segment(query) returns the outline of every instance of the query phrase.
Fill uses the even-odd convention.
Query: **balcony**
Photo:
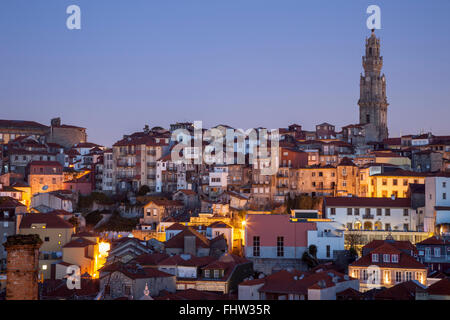
[[[370,214],[365,214],[361,217],[364,219],[374,219],[374,215]]]

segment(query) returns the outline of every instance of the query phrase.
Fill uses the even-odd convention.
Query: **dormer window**
[[[372,262],[378,262],[378,254],[372,254]]]
[[[383,257],[383,262],[388,263],[390,262],[390,255],[388,254],[384,254]]]
[[[397,254],[393,254],[391,258],[392,259],[392,263],[398,263],[399,259],[398,261],[399,258]]]

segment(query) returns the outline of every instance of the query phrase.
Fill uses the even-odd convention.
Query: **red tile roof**
[[[406,250],[410,252],[412,251],[415,254],[419,253],[418,252],[415,246],[409,241],[389,241],[388,243],[399,250]],[[366,244],[363,248],[363,250],[370,249],[374,249],[379,247],[383,245],[388,241],[386,240],[372,240],[370,243]]]
[[[58,167],[62,167],[62,166],[59,162],[55,161],[33,161],[28,164],[31,166],[45,166]]]
[[[33,121],[13,120],[0,120],[0,127],[7,128],[32,128],[37,129],[35,128],[41,129],[45,129],[49,128],[49,127]]]
[[[184,237],[187,236],[194,236],[196,239],[196,248],[209,248],[210,246],[210,241],[204,236],[193,229],[189,227],[188,226],[185,230],[179,233],[167,241],[165,243],[165,248],[184,248]]]
[[[208,226],[210,228],[227,228],[232,229],[232,227],[224,222],[220,221],[217,221]]]
[[[92,245],[96,245],[96,243],[84,238],[80,237],[73,240],[72,240],[63,246],[63,248],[81,248],[86,247]]]
[[[407,198],[397,198],[393,200],[392,198],[380,198],[358,197],[325,197],[325,206],[336,207],[385,207],[390,208],[394,207],[401,208],[409,208],[411,205],[411,199]]]
[[[407,281],[398,284],[390,288],[386,289],[381,292],[375,294],[375,300],[416,300],[416,292],[425,292],[424,288],[414,281]]]
[[[416,244],[417,245],[441,245],[450,243],[450,241],[447,240],[443,238],[438,238],[435,236],[428,238],[424,240],[423,241]]]
[[[139,255],[130,262],[135,263],[137,263],[143,266],[154,266],[158,265],[159,262],[169,257],[169,255],[164,253],[151,253],[147,254]]]
[[[137,264],[132,263],[124,264],[118,262],[113,264],[106,266],[100,271],[105,272],[118,272],[122,273],[129,278],[134,279],[157,278],[175,277],[172,275],[152,267],[142,267]],[[110,275],[106,274],[101,276],[101,278]]]
[[[448,278],[444,279],[443,279],[429,286],[427,290],[428,294],[433,295],[443,295],[450,296],[450,279]]]
[[[186,290],[178,291],[175,293],[168,293],[155,298],[155,300],[199,300],[197,301],[204,300],[226,300],[229,298],[225,295],[220,294],[212,292],[202,291],[193,289],[188,289]]]
[[[7,196],[0,196],[0,209],[14,209],[18,207],[25,207],[25,205],[24,205],[17,200],[11,197]]]
[[[173,224],[169,227],[165,229],[166,231],[171,230],[185,230],[187,227],[186,226],[181,224],[177,222]]]
[[[73,229],[74,227],[73,225],[58,216],[58,215],[46,213],[31,213],[23,216],[20,225],[20,229],[26,229],[30,228],[34,224],[46,224],[46,228],[61,229]]]
[[[381,246],[375,249],[368,254],[363,256],[354,262],[349,265],[351,266],[364,267],[368,267],[372,265],[376,265],[383,268],[395,268],[418,269],[427,269],[427,267],[408,254],[401,251],[389,244],[386,243]],[[384,262],[382,254],[395,254],[399,255],[399,263],[388,262]],[[372,254],[374,253],[380,254],[378,261],[380,262],[372,262]]]

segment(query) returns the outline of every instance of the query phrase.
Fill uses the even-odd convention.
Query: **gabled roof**
[[[366,244],[363,248],[363,250],[370,249],[374,249],[379,247],[383,245],[387,242],[392,246],[399,250],[405,250],[409,252],[411,252],[411,251],[415,254],[419,253],[418,252],[415,246],[409,241],[402,241],[376,240],[372,240],[370,243]]]
[[[83,248],[92,245],[96,245],[96,243],[89,240],[85,238],[81,237],[72,240],[63,246],[63,248]]]
[[[27,207],[21,203],[17,200],[11,197],[7,196],[0,196],[0,209],[14,209],[18,207]]]
[[[398,284],[381,292],[375,294],[375,299],[378,300],[416,300],[416,292],[425,292],[425,290],[418,282],[414,281],[407,281]]]
[[[117,262],[102,268],[101,272],[107,272],[111,273],[115,272],[119,272],[131,279],[159,278],[174,277],[174,275],[164,272],[152,267],[143,267],[138,264],[134,263],[129,263],[125,264]],[[103,278],[110,274],[105,274],[100,277]]]
[[[224,222],[220,221],[215,221],[217,222],[214,222],[207,227],[212,228],[227,228],[232,229],[232,227]]]
[[[165,248],[184,248],[184,237],[187,236],[194,236],[196,239],[195,244],[196,242],[196,248],[209,248],[210,246],[210,242],[207,238],[190,227],[187,227],[185,230],[179,233],[167,241],[165,243]]]
[[[397,268],[420,269],[427,269],[427,267],[408,254],[404,252],[399,250],[388,243],[384,243],[384,244],[350,264],[351,266],[366,267],[373,265],[386,268]],[[388,262],[384,262],[383,258],[383,254],[396,254],[400,257],[398,263]],[[374,262],[372,259],[372,254],[379,254],[378,262]]]
[[[169,227],[165,229],[166,231],[171,230],[185,230],[187,227],[186,226],[181,224],[177,222],[173,224]]]
[[[23,216],[20,225],[20,229],[26,229],[31,228],[33,224],[45,224],[46,228],[59,229],[73,229],[74,227],[72,224],[59,217],[58,215],[49,213],[31,213]]]

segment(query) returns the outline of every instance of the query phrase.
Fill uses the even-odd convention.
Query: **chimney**
[[[54,127],[59,127],[61,124],[61,118],[57,117],[59,118],[55,118],[51,119],[51,126]]]
[[[7,271],[6,294],[6,300],[39,300],[38,291],[39,251],[42,241],[36,233],[31,235],[17,235],[9,236],[4,245],[7,252]]]
[[[188,236],[185,236],[184,239],[184,254],[196,255],[196,237],[192,235]]]

